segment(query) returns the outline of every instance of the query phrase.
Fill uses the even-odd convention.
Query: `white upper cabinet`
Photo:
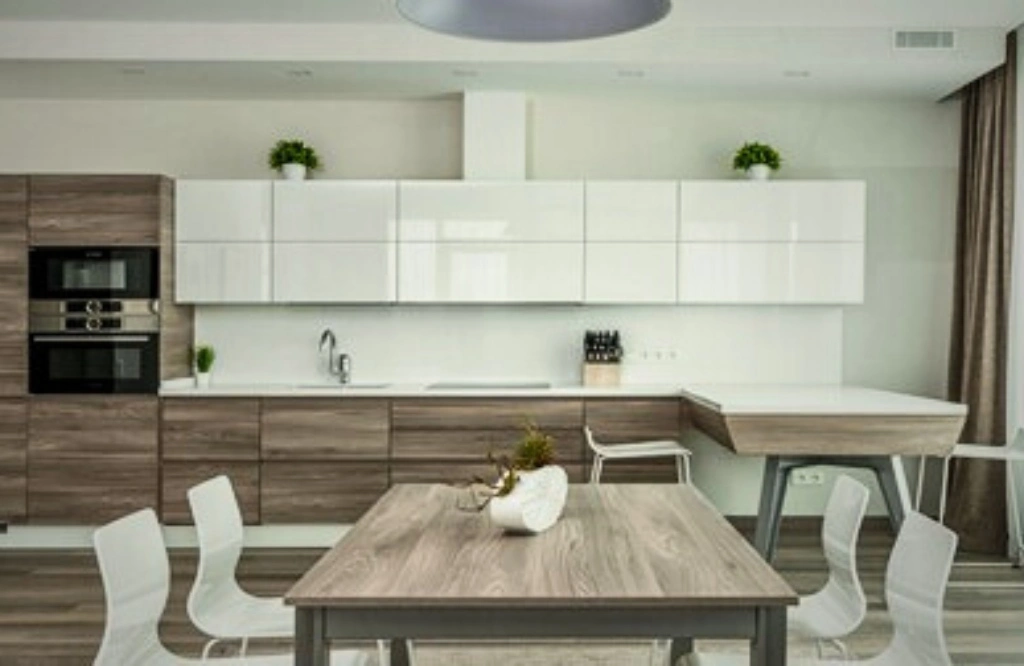
[[[204,242],[200,243],[177,243],[175,249],[175,301],[185,303],[264,303],[271,301],[270,259],[271,247],[269,243],[252,243],[246,242],[214,243]]]
[[[679,245],[679,303],[788,304],[834,304],[863,302],[864,245],[860,243],[684,243]]]
[[[678,183],[674,181],[588,181],[585,185],[586,217],[586,242],[616,242],[621,241],[664,242],[675,243],[678,223]]]
[[[427,182],[408,181],[399,183],[399,241],[406,242],[534,242],[584,241],[584,199],[582,182],[534,181],[501,181],[487,182],[447,181]]]
[[[655,243],[604,242],[600,243],[587,243],[585,267],[585,303],[630,304],[670,304],[676,302],[676,289],[677,245],[673,243]]]
[[[294,182],[278,181],[273,184],[273,225],[275,241],[302,242],[325,241],[356,242],[383,242],[396,240],[397,184],[393,181],[318,181]]]
[[[270,241],[272,233],[272,189],[270,181],[177,180],[175,190],[176,242],[243,242]]]
[[[714,242],[718,241],[765,242],[787,241],[806,242],[832,241],[841,242],[860,242],[864,241],[866,196],[865,182],[860,181],[682,181],[679,190],[679,241],[684,242]]]
[[[275,302],[292,303],[381,303],[394,302],[396,297],[396,244],[379,242],[349,243],[319,242],[315,243],[274,243],[273,293]]]
[[[539,303],[548,302],[579,303],[583,296],[583,248],[581,243],[490,243],[457,242],[453,243],[399,243],[399,302],[468,303]]]

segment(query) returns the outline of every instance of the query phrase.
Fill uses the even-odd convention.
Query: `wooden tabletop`
[[[508,536],[491,523],[487,513],[468,513],[455,508],[460,491],[444,485],[401,485],[393,487],[286,595],[287,603],[302,607],[419,607],[424,608],[511,607],[705,607],[749,604],[792,605],[798,600],[795,592],[724,518],[690,486],[662,485],[571,485],[563,518],[551,530],[536,536]]]

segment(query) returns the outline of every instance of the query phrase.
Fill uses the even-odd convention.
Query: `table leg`
[[[410,657],[407,640],[402,638],[392,638],[390,641],[390,666],[410,666]]]
[[[322,609],[308,608],[296,608],[295,659],[295,666],[329,666],[330,656],[327,641],[324,640],[324,613]]]
[[[909,492],[901,459],[897,456],[876,458],[873,465],[888,508],[890,521],[893,531],[898,534],[906,513],[911,507]]]
[[[762,483],[762,489],[754,541],[754,545],[757,551],[769,562],[773,560],[777,543],[779,527],[790,468],[777,456],[768,456],[765,461]]]
[[[783,607],[763,607],[756,610],[756,635],[751,645],[750,656],[750,666],[785,666],[786,660],[787,609]]]

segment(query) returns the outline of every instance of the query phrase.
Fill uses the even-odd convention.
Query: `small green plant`
[[[756,142],[747,142],[736,153],[733,160],[733,168],[736,170],[747,170],[752,166],[760,164],[766,165],[773,171],[780,169],[782,158],[776,149],[769,145]]]
[[[209,345],[200,345],[195,348],[194,355],[195,366],[198,372],[203,373],[208,373],[212,369],[216,356],[214,348]]]
[[[515,449],[514,464],[517,469],[525,471],[535,470],[553,463],[555,459],[554,438],[542,432],[533,421],[528,421],[525,426],[525,432]]]
[[[271,150],[268,159],[269,166],[273,169],[279,170],[286,164],[293,163],[303,165],[312,172],[321,168],[321,161],[315,150],[301,140],[293,139],[291,140],[279,140]]]

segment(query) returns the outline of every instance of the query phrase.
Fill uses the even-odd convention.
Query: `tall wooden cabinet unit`
[[[2,176],[0,180],[0,301],[3,305],[4,315],[0,319],[0,522],[20,522],[26,518],[26,469],[27,417],[25,399],[27,380],[27,243],[28,178],[17,176]]]
[[[32,523],[95,525],[109,521],[141,508],[158,506],[158,400],[156,396],[54,396],[31,396],[28,414],[28,512]]]
[[[160,225],[162,210],[161,191],[166,185],[166,179],[159,176],[142,175],[46,175],[30,177],[29,233],[31,245],[91,245],[95,246],[118,245],[155,246],[160,243]]]

